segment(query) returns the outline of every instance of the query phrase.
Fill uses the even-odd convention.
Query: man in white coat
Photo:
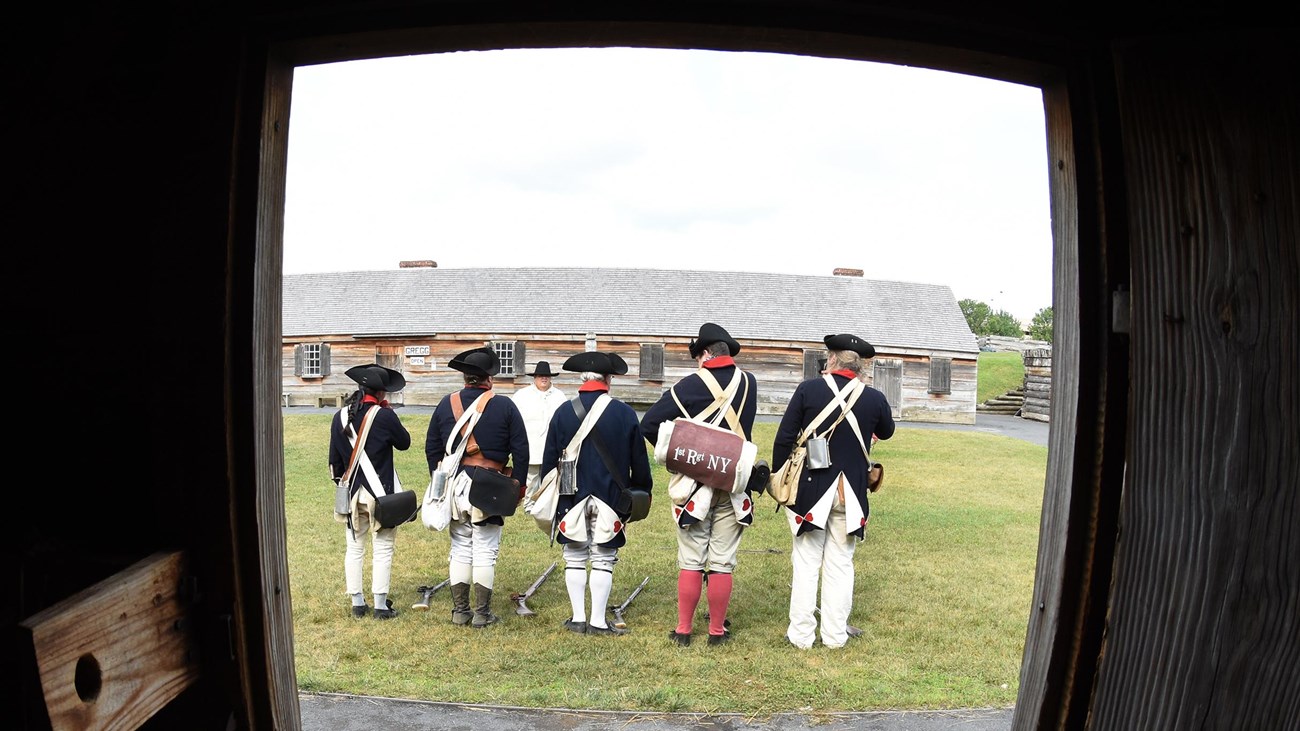
[[[540,476],[540,467],[545,447],[547,430],[553,413],[561,405],[567,401],[566,395],[552,384],[553,373],[548,361],[538,361],[532,373],[525,374],[533,377],[533,384],[515,391],[511,397],[523,417],[528,437],[530,461],[527,478],[529,488],[535,488]]]

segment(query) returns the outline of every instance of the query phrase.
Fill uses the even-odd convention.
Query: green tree
[[[982,302],[969,299],[962,299],[958,303],[972,333],[978,335],[984,335],[985,325],[990,314],[990,309],[988,305]]]
[[[1015,317],[1005,310],[998,310],[990,315],[986,323],[987,332],[982,334],[1021,338],[1024,334],[1023,326]]]
[[[1004,310],[993,311],[986,303],[969,299],[962,299],[958,304],[973,334],[978,336],[995,335],[1011,337],[1023,337],[1023,330],[1018,320],[1008,312]]]
[[[1029,334],[1033,339],[1046,341],[1050,343],[1052,339],[1053,317],[1053,311],[1051,306],[1040,309],[1033,317],[1029,327]]]

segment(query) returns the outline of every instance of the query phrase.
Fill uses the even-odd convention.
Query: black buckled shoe
[[[628,630],[610,626],[600,627],[588,624],[585,633],[589,635],[606,635],[619,636],[628,634]]]
[[[352,606],[352,616],[355,618],[365,618],[370,612],[371,609],[367,604],[357,606],[357,605]]]
[[[709,634],[708,639],[708,645],[712,646],[723,644],[732,640],[732,636],[729,632],[725,632],[720,635]]]
[[[685,647],[690,645],[692,637],[690,633],[679,633],[671,630],[668,636],[670,640],[674,642],[679,646]]]
[[[564,628],[572,632],[581,634],[587,632],[588,626],[585,621],[580,622],[569,619],[563,623]]]
[[[394,609],[392,600],[387,600],[385,609],[375,608],[374,613],[374,619],[385,620],[394,618],[398,616],[398,610]]]

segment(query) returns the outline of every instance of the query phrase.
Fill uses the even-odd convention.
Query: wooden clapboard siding
[[[975,424],[975,404],[977,388],[977,361],[953,359],[951,367],[951,394],[930,394],[930,359],[912,358],[903,358],[901,420],[909,421],[969,424]]]
[[[617,351],[633,370],[619,384],[622,397],[638,405],[654,401],[666,386],[692,373],[697,366],[686,350],[692,337],[665,333],[691,333],[703,321],[720,321],[743,346],[740,363],[759,377],[758,406],[761,413],[781,413],[795,387],[812,373],[803,365],[824,354],[823,332],[853,332],[876,344],[880,352],[906,357],[975,357],[979,351],[950,288],[940,285],[872,280],[855,277],[615,268],[477,268],[456,269],[412,268],[284,276],[283,333],[286,344],[332,331],[356,342],[395,342],[402,338],[433,338],[440,347],[473,347],[481,340],[515,339],[526,344],[538,341],[525,355],[525,362],[535,362],[547,348],[543,341],[554,339],[560,352],[585,349],[587,334],[593,334],[600,349]],[[410,404],[424,404],[449,385],[437,370],[411,367],[407,389],[393,399]],[[526,308],[512,305],[509,293],[528,291],[543,297],[550,291],[558,301],[571,291],[585,291],[585,307]],[[931,395],[927,392],[912,418],[949,417],[949,412],[974,411],[973,398],[968,408],[962,395]],[[311,403],[323,392],[351,385],[336,378],[288,380],[284,388],[292,403],[301,396]],[[640,379],[640,347],[651,343],[664,346],[663,378]],[[362,290],[379,293],[380,319],[346,305],[337,293]],[[691,293],[677,296],[674,307],[665,309],[655,291],[668,288]],[[777,288],[789,296],[773,300],[767,293]],[[472,299],[485,305],[469,309],[458,305]],[[513,383],[501,378],[498,387],[508,391]]]
[[[1025,372],[1023,382],[1024,402],[1021,409],[1021,414],[1024,418],[1041,421],[1050,421],[1051,381],[1051,349],[1031,349],[1023,353]]]
[[[586,349],[586,336],[515,333],[471,333],[429,338],[358,338],[335,335],[319,339],[286,337],[282,357],[283,392],[290,406],[315,406],[355,390],[355,383],[345,375],[348,368],[374,362],[378,347],[429,346],[430,352],[424,364],[404,363],[401,369],[408,383],[401,393],[390,395],[390,402],[408,405],[434,405],[462,384],[462,375],[446,365],[456,354],[492,341],[517,341],[525,343],[526,359],[515,376],[497,376],[494,388],[505,395],[532,382],[526,373],[539,360],[548,360],[558,372],[567,358]],[[668,387],[697,370],[696,360],[689,355],[688,338],[621,336],[597,336],[597,350],[616,352],[628,362],[628,375],[616,377],[613,395],[641,410],[656,402]],[[929,357],[905,355],[903,403],[892,405],[900,419],[948,423],[974,423],[976,360],[953,360],[951,394],[929,394]],[[759,414],[782,414],[794,390],[804,379],[804,353],[825,351],[820,342],[774,344],[764,341],[760,343],[743,343],[737,362],[755,375],[758,384],[757,407]],[[306,378],[294,375],[294,344],[329,341],[331,351],[330,376]],[[639,370],[641,345],[652,344],[664,345],[663,379],[641,380]],[[567,393],[575,392],[580,384],[579,374],[560,372],[552,384]]]

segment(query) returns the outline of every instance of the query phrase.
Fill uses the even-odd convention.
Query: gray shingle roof
[[[856,277],[614,268],[409,268],[393,270],[286,275],[283,280],[283,335],[291,337],[322,335],[422,335],[448,333],[505,333],[694,336],[702,322],[717,322],[741,340],[819,341],[824,334],[847,332],[859,335],[880,348],[910,348],[978,354],[978,348],[949,286],[873,280]]]

